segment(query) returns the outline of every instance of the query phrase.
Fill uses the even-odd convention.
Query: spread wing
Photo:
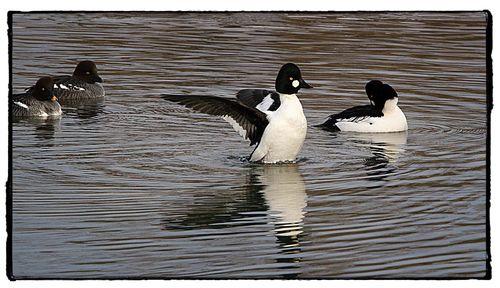
[[[266,114],[252,107],[249,107],[237,101],[219,97],[211,96],[181,95],[162,95],[163,99],[181,104],[194,110],[211,115],[219,116],[232,125],[235,130],[245,139],[249,139],[252,145],[259,142],[268,123]]]
[[[279,94],[275,92],[267,90],[261,89],[245,89],[239,91],[236,96],[238,100],[247,106],[255,108],[263,112],[270,111],[276,111],[281,104]]]

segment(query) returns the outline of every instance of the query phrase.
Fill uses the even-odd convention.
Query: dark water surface
[[[63,106],[64,116],[58,120],[14,121],[12,138],[13,166],[13,273],[16,278],[190,277],[199,278],[330,278],[483,277],[486,272],[486,51],[486,14],[478,13],[223,13],[216,14],[170,13],[17,14],[13,18],[13,87],[16,94],[46,74],[69,74],[79,60],[90,59],[96,61],[108,93],[104,101]],[[241,160],[253,150],[220,118],[195,113],[160,99],[160,93],[217,95],[232,98],[240,88],[273,88],[275,77],[282,63],[295,62],[301,67],[304,77],[315,89],[301,91],[300,96],[310,128],[298,163],[282,165],[254,165]],[[392,84],[401,96],[399,102],[408,119],[409,133],[376,134],[330,133],[313,128],[329,114],[367,102],[363,85],[373,78]]]

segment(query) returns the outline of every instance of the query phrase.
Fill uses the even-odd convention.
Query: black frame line
[[[146,10],[116,11],[96,10],[91,11],[81,10],[64,11],[60,10],[34,11],[8,11],[7,19],[8,29],[8,45],[9,81],[8,85],[9,91],[9,103],[12,96],[12,81],[13,19],[13,14],[45,14],[52,13],[69,14],[74,13],[97,14],[107,13],[120,14],[147,13],[151,14],[170,13],[270,13],[335,14],[355,13],[368,14],[378,13],[382,14],[403,13],[442,13],[446,14],[484,12],[486,19],[486,70],[487,124],[486,147],[486,236],[486,271],[484,277],[466,277],[462,278],[452,277],[428,277],[424,278],[402,277],[358,277],[354,278],[342,277],[318,277],[297,279],[301,281],[308,280],[466,280],[470,279],[483,280],[492,280],[491,251],[491,221],[490,216],[491,202],[491,111],[493,107],[493,71],[491,54],[493,43],[492,39],[493,33],[492,29],[493,17],[491,11],[486,10],[455,10],[451,11],[441,10],[374,10],[340,11],[322,10],[312,11],[290,10],[262,11],[249,11],[239,10],[235,11],[199,10],[156,11]],[[90,278],[42,277],[32,277],[18,279],[13,275],[12,258],[12,161],[12,119],[11,110],[9,104],[8,127],[8,174],[6,184],[6,219],[7,223],[6,264],[6,274],[9,280],[13,281],[20,280],[87,280],[91,279],[98,280],[244,280],[268,280],[277,278],[256,277],[252,278],[214,277],[120,277]]]

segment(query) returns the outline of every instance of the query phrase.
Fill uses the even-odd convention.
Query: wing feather
[[[339,128],[335,124],[339,122],[353,122],[358,123],[367,120],[372,117],[381,117],[384,115],[382,111],[374,106],[370,105],[364,105],[362,106],[356,106],[345,110],[339,113],[331,115],[324,123],[316,126],[328,130],[339,131]]]
[[[226,122],[230,123],[237,132],[245,139],[249,139],[252,145],[259,142],[268,123],[266,114],[252,107],[249,107],[242,103],[234,100],[219,97],[211,96],[183,95],[162,95],[162,98],[169,101],[175,102],[197,111],[211,115],[222,117]]]
[[[261,89],[243,89],[238,92],[236,96],[238,100],[247,106],[255,108],[263,112],[268,111],[275,111],[279,108],[280,104],[280,98],[278,93],[272,91]]]

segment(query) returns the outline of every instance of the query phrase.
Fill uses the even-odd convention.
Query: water
[[[16,94],[45,74],[70,74],[79,60],[90,59],[96,61],[108,95],[104,101],[63,106],[63,118],[43,121],[23,120],[12,123],[13,273],[16,278],[112,278],[135,277],[177,278],[452,278],[483,277],[487,271],[486,218],[486,16],[482,13],[415,13],[148,13],[14,14],[13,23],[12,82]],[[310,128],[297,164],[257,165],[242,161],[252,150],[227,123],[215,117],[199,114],[158,98],[161,93],[214,95],[232,98],[240,88],[273,88],[275,77],[282,63],[295,62],[301,67],[304,79],[316,88],[299,92]],[[400,105],[409,122],[409,133],[380,134],[330,133],[313,128],[329,114],[367,102],[363,85],[373,78],[392,84],[400,95]]]

